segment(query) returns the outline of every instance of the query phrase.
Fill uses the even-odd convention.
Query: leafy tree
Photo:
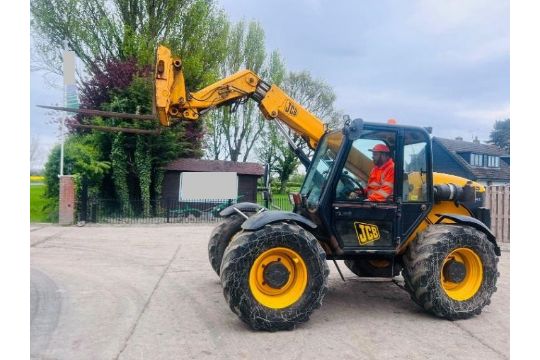
[[[86,176],[92,183],[97,184],[105,175],[111,166],[110,162],[101,160],[100,157],[100,150],[96,148],[92,141],[89,137],[77,135],[71,135],[66,140],[64,144],[64,173],[79,177]],[[58,198],[59,192],[59,182],[58,175],[60,172],[60,145],[56,145],[51,151],[46,164],[44,173],[46,186],[46,196],[54,199]]]
[[[496,121],[492,130],[490,134],[490,138],[487,143],[493,144],[501,148],[510,153],[510,118],[503,120],[498,120]]]
[[[157,43],[168,42],[175,52],[187,57],[184,65],[198,82],[207,81],[217,67],[225,52],[223,40],[228,28],[228,24],[223,12],[215,9],[213,1],[205,0],[33,0],[31,4],[31,24],[35,46],[44,68],[61,75],[62,53],[65,40],[90,72],[102,70],[107,60],[114,59],[124,60],[135,58],[140,64],[147,65],[153,62]]]
[[[85,65],[86,79],[80,81],[82,107],[104,110],[144,114],[152,112],[152,65],[157,44],[164,43],[182,57],[188,87],[200,88],[218,79],[218,68],[226,53],[226,41],[229,25],[224,13],[215,9],[214,2],[210,0],[84,0],[33,0],[31,4],[33,37],[40,57],[45,69],[61,74],[61,56],[65,39]],[[128,134],[108,133],[71,128],[71,132],[92,142],[98,151],[98,160],[110,163],[110,168],[99,181],[99,195],[108,198],[117,198],[125,208],[131,199],[142,199],[144,213],[149,215],[151,199],[160,197],[163,177],[162,165],[178,157],[201,157],[202,123],[189,123],[165,129],[157,136],[139,136]],[[156,124],[147,122],[94,117],[89,122],[96,125],[154,129]],[[85,122],[89,121],[78,116],[78,121]]]
[[[161,192],[161,184],[163,177],[163,166],[168,162],[180,157],[201,157],[201,144],[202,135],[199,123],[182,123],[174,127],[163,129],[160,135],[138,135],[95,131],[90,133],[102,152],[101,156],[112,163],[110,177],[104,178],[101,196],[117,198],[124,209],[129,209],[131,199],[141,199],[144,216],[148,216],[151,210],[150,205],[152,199],[159,199]],[[151,112],[153,85],[148,79],[148,70],[133,66],[133,60],[124,62],[109,62],[103,72],[93,78],[83,89],[81,102],[104,110],[133,113],[147,113]],[[94,118],[93,123],[107,126],[152,129],[157,124],[141,121],[134,121],[127,119],[108,119]],[[98,89],[106,89],[105,93],[101,93]]]

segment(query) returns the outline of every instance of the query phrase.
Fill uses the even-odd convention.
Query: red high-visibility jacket
[[[368,200],[381,202],[386,201],[393,195],[394,179],[394,161],[390,158],[387,162],[380,167],[374,166],[369,177],[366,191]]]

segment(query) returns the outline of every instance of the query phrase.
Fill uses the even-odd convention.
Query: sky
[[[486,142],[495,121],[509,118],[510,78],[509,1],[469,0],[437,1],[420,0],[414,1],[348,1],[304,0],[288,1],[218,0],[218,6],[223,8],[232,21],[258,21],[265,31],[268,53],[275,49],[279,51],[290,71],[308,71],[314,77],[331,85],[337,96],[335,107],[353,119],[359,117],[367,121],[384,122],[393,117],[401,124],[433,127],[433,136],[452,138],[460,136],[467,140],[477,138]],[[62,104],[62,79],[39,71],[33,71],[30,77],[31,137],[39,138],[44,162],[48,150],[58,139],[58,130],[47,111],[36,108],[36,104]]]

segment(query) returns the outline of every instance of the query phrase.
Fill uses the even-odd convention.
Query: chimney
[[[477,136],[475,136],[475,140],[474,138],[473,143],[478,144],[480,144],[480,141],[479,141]]]
[[[463,141],[463,138],[459,136],[455,138],[455,140],[462,141]]]

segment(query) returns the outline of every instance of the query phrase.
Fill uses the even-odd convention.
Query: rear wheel
[[[322,300],[327,290],[327,277],[329,272],[325,253],[313,235],[297,225],[282,223],[267,225],[262,229],[254,232],[245,232],[235,237],[225,252],[221,268],[221,280],[225,297],[232,311],[255,330],[266,330],[271,331],[292,329],[297,325],[308,320],[311,313],[322,304]]]
[[[225,220],[218,225],[214,229],[211,234],[208,245],[208,253],[210,264],[219,277],[220,274],[220,268],[224,252],[226,248],[235,234],[241,231],[241,225],[246,219],[242,216],[238,214],[234,214],[224,219]],[[254,213],[246,213],[247,217]]]
[[[356,260],[345,260],[344,262],[347,267],[355,274],[360,277],[393,277],[399,275],[401,268],[397,263],[393,267],[391,261],[384,259],[374,259],[370,260],[366,259],[358,259]]]
[[[419,235],[418,239],[410,245],[403,259],[404,265],[403,276],[406,284],[406,288],[415,302],[426,310],[438,316],[452,320],[468,318],[481,312],[484,306],[489,305],[491,296],[496,290],[496,283],[498,275],[497,267],[498,259],[495,253],[493,244],[488,240],[485,234],[469,226],[453,225],[434,225]]]

